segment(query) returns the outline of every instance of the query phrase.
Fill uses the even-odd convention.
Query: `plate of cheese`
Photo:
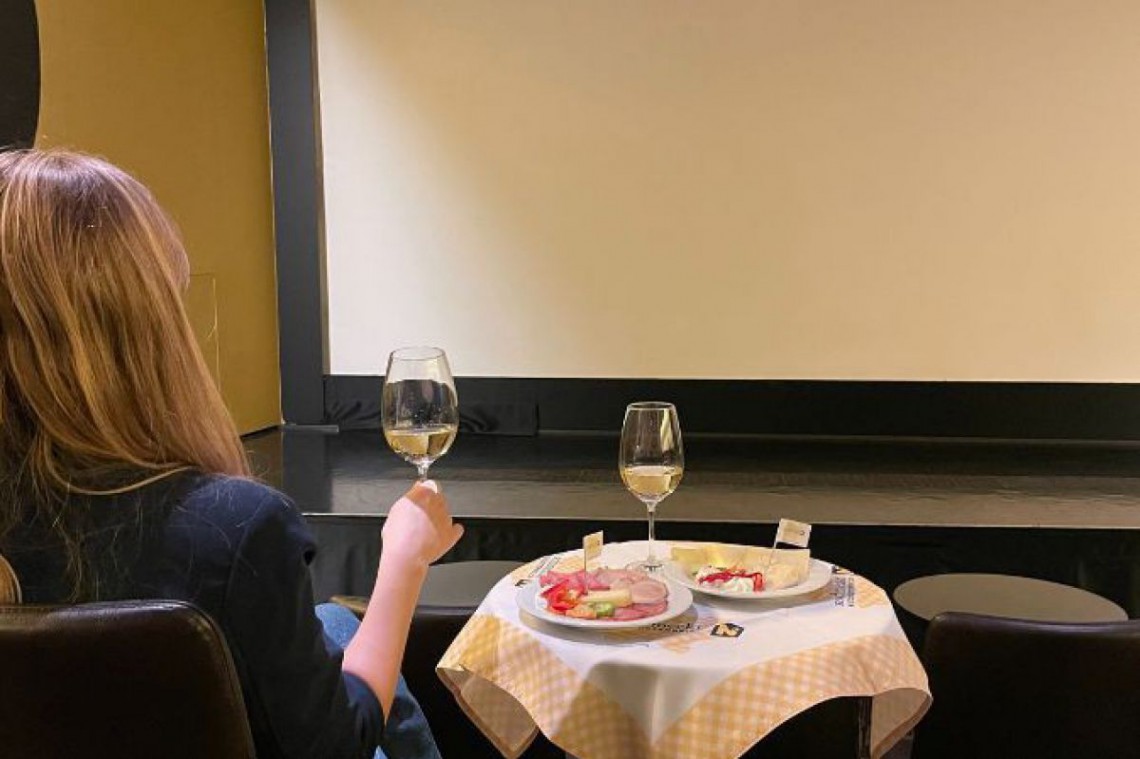
[[[692,590],[709,595],[729,598],[766,599],[793,597],[817,591],[828,584],[832,575],[832,565],[811,557],[809,549],[780,549],[720,543],[675,543],[671,550],[671,560],[665,567],[667,577]]]

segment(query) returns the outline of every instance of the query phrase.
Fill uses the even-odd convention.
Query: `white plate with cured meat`
[[[547,572],[520,590],[517,597],[518,606],[541,620],[569,627],[595,629],[622,629],[643,627],[674,618],[688,609],[692,603],[692,594],[688,589],[659,575],[651,575],[635,570],[602,567],[585,572]]]

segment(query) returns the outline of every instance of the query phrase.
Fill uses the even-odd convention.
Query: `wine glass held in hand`
[[[425,480],[430,466],[438,458],[447,453],[455,438],[458,427],[457,395],[446,355],[442,349],[427,347],[397,349],[390,355],[382,393],[381,421],[386,441],[393,451],[417,468],[419,481]]]
[[[671,403],[651,402],[632,403],[627,407],[621,437],[619,459],[619,471],[626,488],[647,506],[649,546],[647,558],[632,566],[651,572],[659,570],[662,566],[655,553],[654,538],[654,519],[657,505],[675,490],[681,481],[684,468],[684,455],[679,421],[675,407]]]

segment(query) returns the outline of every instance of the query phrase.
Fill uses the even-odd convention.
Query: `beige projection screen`
[[[471,376],[1114,381],[1140,381],[1140,25],[1140,4],[1129,0],[1011,0],[1003,2],[666,2],[602,2],[315,0],[325,198],[330,373],[381,374],[387,352],[402,344],[429,343],[447,347],[457,373]]]

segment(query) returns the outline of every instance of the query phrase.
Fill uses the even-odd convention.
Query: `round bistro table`
[[[584,565],[580,550],[538,559],[497,582],[439,662],[437,671],[461,707],[505,758],[517,758],[540,733],[573,757],[588,759],[736,759],[758,743],[761,755],[766,753],[763,740],[786,721],[839,698],[869,701],[869,721],[858,747],[861,755],[882,756],[919,720],[931,701],[926,675],[902,631],[886,593],[861,576],[829,568],[828,584],[799,596],[758,600],[720,598],[697,592],[686,610],[669,620],[638,629],[575,628],[544,617],[520,598],[534,596],[534,584],[547,570],[576,571]],[[598,566],[622,567],[647,555],[646,541],[605,544]]]
[[[1080,588],[1038,579],[1011,575],[968,573],[947,573],[916,578],[899,585],[894,592],[894,600],[905,611],[927,622],[942,612],[952,611],[1034,621],[1073,623],[1118,621],[1128,619],[1126,612],[1112,601]]]

